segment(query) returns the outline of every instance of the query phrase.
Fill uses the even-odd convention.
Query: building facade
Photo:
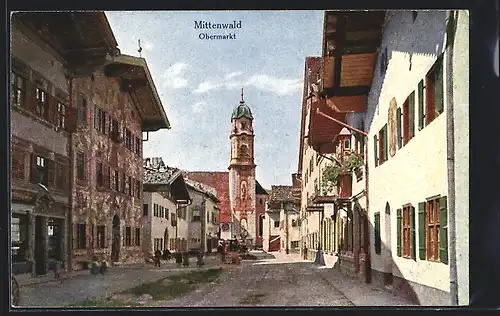
[[[199,182],[187,179],[186,181],[192,202],[187,208],[189,224],[188,241],[188,246],[189,250],[195,250],[210,253],[217,249],[218,243],[217,235],[219,230],[218,219],[218,212],[219,210],[217,205],[219,201],[217,198],[215,189]]]
[[[462,197],[456,194],[457,189],[467,185],[468,138],[468,14],[464,11],[457,11],[451,16],[445,11],[430,11],[406,12],[387,12],[380,55],[368,101],[365,122],[369,132],[369,146],[374,155],[369,159],[370,175],[370,225],[376,229],[370,231],[374,244],[371,248],[373,279],[377,284],[387,284],[388,278],[396,292],[402,293],[424,305],[450,305],[450,295],[458,295],[459,304],[468,304],[468,227],[465,222],[468,217],[467,194],[462,188]],[[448,165],[450,129],[457,145],[451,155],[456,157],[464,169],[451,170],[457,184],[456,188],[450,188]],[[450,270],[452,264],[458,269],[458,293],[450,293]],[[449,243],[452,225],[456,235],[456,262],[449,255]],[[454,210],[447,208],[455,197],[461,199],[465,204],[454,202]],[[450,212],[454,212],[458,222],[450,222]],[[448,118],[450,106],[456,109],[453,117]],[[404,172],[404,177],[395,176]]]
[[[105,66],[93,72],[91,76],[74,79],[73,83],[71,108],[76,114],[76,126],[71,145],[74,157],[73,172],[73,198],[74,204],[72,217],[73,233],[73,268],[77,268],[88,261],[89,257],[96,256],[105,258],[113,263],[144,261],[141,249],[141,217],[143,212],[142,193],[143,162],[142,155],[142,133],[171,127],[158,96],[145,60],[141,58],[124,55],[119,55],[108,60]]]
[[[337,192],[315,195],[306,210],[323,214],[328,204],[333,204],[333,208],[339,256],[338,266],[343,270],[361,277],[367,282],[383,286],[422,305],[449,305],[453,300],[466,305],[468,301],[468,232],[465,220],[468,216],[465,198],[468,179],[467,167],[468,109],[468,14],[463,11],[358,11],[326,11],[325,15],[320,79],[316,91],[311,92],[311,107],[307,143],[320,155],[331,154],[328,165],[322,168],[322,186],[337,188]],[[450,249],[449,239],[462,240]],[[452,167],[455,160],[463,169]],[[302,169],[303,188],[307,186]]]
[[[76,75],[84,75],[103,62],[103,55],[116,53],[116,42],[110,30],[103,12],[75,13],[53,12],[49,13],[33,12],[20,12],[12,15],[11,24],[11,146],[12,204],[11,211],[12,265],[14,273],[31,273],[37,275],[45,274],[54,267],[54,262],[61,262],[64,269],[70,267],[71,231],[71,161],[71,136],[74,119],[71,115],[71,104],[72,84]],[[87,48],[96,49],[93,53],[88,53]]]
[[[144,158],[143,205],[143,210],[141,219],[143,240],[142,245],[143,251],[147,257],[152,257],[156,249],[174,251],[178,250],[181,245],[185,245],[188,239],[187,231],[181,230],[180,235],[177,226],[178,209],[191,203],[191,198],[181,170],[166,166],[161,158]]]

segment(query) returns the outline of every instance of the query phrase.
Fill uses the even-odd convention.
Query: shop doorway
[[[45,255],[47,250],[45,246],[45,241],[48,236],[45,236],[44,223],[44,219],[40,216],[36,216],[35,221],[35,247],[34,251],[35,259],[35,271],[37,275],[44,275],[47,273],[46,264],[46,260]]]
[[[121,246],[120,240],[121,234],[120,219],[117,214],[113,217],[112,224],[112,241],[111,258],[112,262],[117,262],[119,261],[120,251],[120,244]]]

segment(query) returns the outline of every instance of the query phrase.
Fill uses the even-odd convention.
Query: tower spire
[[[241,91],[241,102],[244,102],[244,91],[242,86]]]

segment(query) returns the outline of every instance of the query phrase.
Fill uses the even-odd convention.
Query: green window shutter
[[[377,213],[373,216],[375,216],[375,229],[374,233],[375,237],[374,243],[375,253],[377,254],[381,254],[381,243],[380,224],[380,213]]]
[[[397,256],[400,257],[402,256],[402,211],[401,209],[397,209]]]
[[[410,94],[408,102],[408,109],[409,129],[409,139],[411,139],[415,134],[415,91],[414,91]]]
[[[374,135],[374,154],[375,166],[378,166],[379,162],[378,151],[378,139],[377,135]]]
[[[441,57],[436,61],[435,74],[435,106],[436,116],[437,116],[443,112],[444,104],[444,97],[443,76],[443,68],[442,57]]]
[[[425,120],[424,121],[425,116],[424,109],[424,82],[425,81],[421,80],[418,85],[418,129],[421,130],[424,128],[424,124]]]
[[[398,108],[397,109],[396,117],[397,121],[396,123],[397,127],[397,145],[399,150],[402,146],[402,112],[400,107]]]
[[[383,156],[383,161],[387,161],[388,159],[388,137],[387,128],[387,124],[385,124],[383,128],[383,152],[384,158]]]
[[[419,233],[419,256],[420,260],[426,260],[426,204],[425,202],[421,202],[419,203],[418,204],[418,211]]]
[[[415,260],[416,260],[416,242],[415,223],[415,209],[412,205],[410,211],[410,221],[411,241],[411,258]]]
[[[440,261],[447,264],[448,262],[448,231],[447,208],[447,196],[439,198],[439,253]]]

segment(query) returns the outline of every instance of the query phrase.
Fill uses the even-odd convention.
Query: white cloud
[[[177,89],[187,87],[189,83],[187,79],[182,76],[182,72],[190,66],[187,64],[182,62],[178,62],[170,66],[164,73],[161,77],[163,81],[162,80],[161,87],[166,88]]]
[[[145,51],[152,51],[154,47],[154,46],[151,42],[147,41],[143,42],[145,43],[140,43],[143,45],[141,45]]]
[[[225,76],[225,80],[229,80],[235,77],[240,76],[244,73],[242,72],[233,72],[231,73],[230,73]]]
[[[291,79],[274,77],[263,74],[251,76],[248,80],[244,81],[240,80],[231,80],[234,78],[243,74],[242,72],[234,72],[225,75],[225,79],[219,84],[207,81],[200,83],[198,87],[192,93],[199,94],[206,93],[216,89],[224,88],[229,89],[238,89],[247,86],[252,86],[262,91],[271,92],[279,96],[290,95],[300,91],[302,87],[302,79]]]
[[[215,84],[207,81],[199,84],[199,86],[192,92],[197,94],[206,93],[212,90],[220,88],[223,85],[219,84]]]
[[[205,107],[206,107],[207,103],[203,101],[199,101],[201,102],[196,102],[192,107],[192,111],[195,113],[201,113]]]
[[[267,75],[254,75],[250,77],[246,84],[253,86],[260,90],[264,91],[273,92],[279,96],[290,95],[300,90],[302,86],[302,80],[298,79],[288,79],[272,77]]]

